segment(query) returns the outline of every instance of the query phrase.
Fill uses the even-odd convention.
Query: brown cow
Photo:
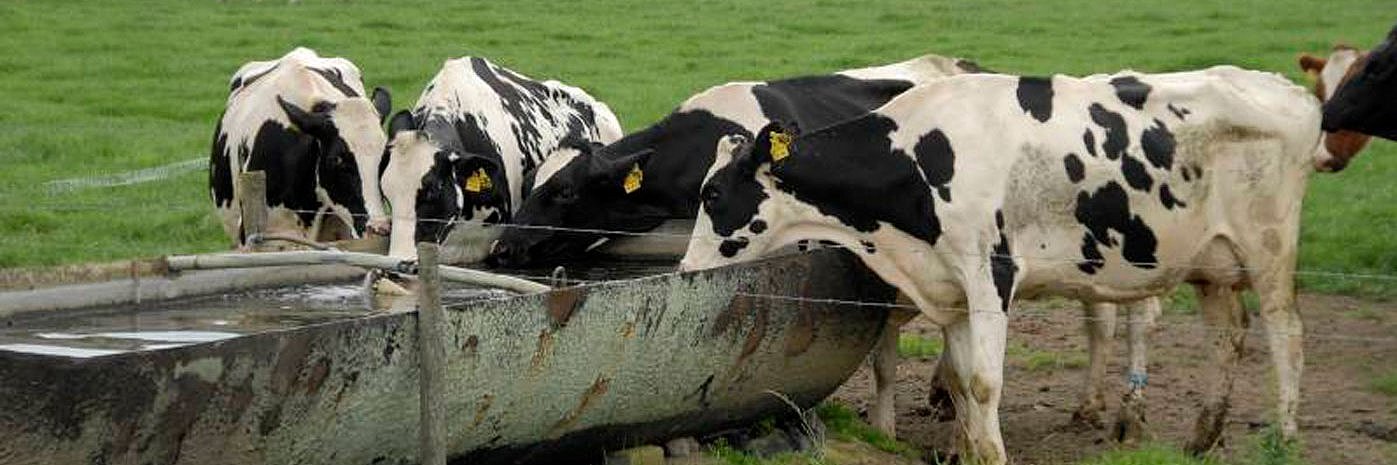
[[[1360,70],[1367,61],[1368,53],[1345,44],[1336,44],[1327,58],[1322,58],[1303,52],[1298,59],[1300,68],[1314,81],[1314,94],[1323,102],[1328,102],[1338,88]],[[1366,145],[1372,137],[1354,131],[1342,130],[1324,133],[1325,148],[1334,156],[1323,161],[1316,166],[1317,170],[1335,172],[1342,170]]]

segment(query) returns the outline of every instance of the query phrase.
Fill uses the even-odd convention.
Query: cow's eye
[[[717,201],[720,197],[720,192],[716,189],[710,187],[710,188],[704,190],[702,194],[702,199],[706,202],[712,202]]]

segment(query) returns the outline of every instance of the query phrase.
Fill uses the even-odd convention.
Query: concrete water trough
[[[340,265],[189,272],[0,292],[0,464],[402,464],[419,462],[419,395],[417,311],[374,311],[352,292],[362,271]],[[895,293],[845,253],[822,250],[696,273],[640,273],[640,277],[525,294],[459,289],[445,291],[443,393],[438,409],[445,422],[444,448],[454,464],[600,462],[605,451],[730,428],[792,411],[774,392],[807,409],[831,393],[855,370],[883,330],[887,309],[834,303],[838,300],[890,302]],[[332,283],[325,287],[286,291],[288,284]],[[287,294],[319,297],[284,300]]]

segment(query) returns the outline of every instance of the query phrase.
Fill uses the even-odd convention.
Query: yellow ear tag
[[[788,134],[781,132],[770,132],[770,154],[772,161],[779,161],[789,156],[789,145],[793,138]]]
[[[643,173],[638,164],[635,164],[625,178],[623,184],[623,189],[626,194],[632,193],[640,188],[643,180]]]
[[[467,192],[478,193],[491,188],[492,184],[490,178],[483,168],[480,168],[469,177],[466,179],[464,187]]]

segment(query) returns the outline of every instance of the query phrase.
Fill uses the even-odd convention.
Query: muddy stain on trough
[[[531,359],[530,366],[530,375],[539,375],[547,359],[552,355],[554,343],[554,339],[552,331],[545,329],[539,332],[537,348]]]
[[[555,424],[553,428],[549,431],[549,436],[554,436],[567,430],[577,423],[581,416],[600,399],[600,397],[606,394],[608,390],[610,379],[602,376],[598,376],[589,388],[582,394],[577,405]]]
[[[482,395],[481,399],[476,409],[471,425],[472,429],[476,428],[484,421],[486,413],[490,408],[494,399],[494,395],[486,393]]]

